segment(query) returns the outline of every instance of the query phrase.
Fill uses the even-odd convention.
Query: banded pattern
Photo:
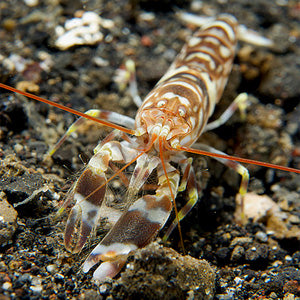
[[[169,217],[172,207],[172,203],[169,195],[169,188],[164,171],[160,165],[157,169],[159,181],[159,186],[154,195],[146,195],[136,200],[120,218],[105,237],[91,253],[83,265],[83,271],[87,272],[96,264],[100,261],[105,261],[95,270],[94,277],[100,282],[108,276],[113,277],[118,273],[123,266],[129,253],[134,250],[141,248],[149,244],[163,226]],[[167,170],[168,178],[173,182],[172,187],[172,192],[176,195],[180,177],[178,171],[168,163]]]
[[[170,68],[141,105],[138,111],[132,136],[127,136],[128,128],[122,132],[115,130],[96,147],[94,155],[67,198],[64,208],[70,203],[76,202],[70,213],[65,232],[65,247],[74,253],[80,251],[99,222],[99,218],[114,216],[113,227],[94,249],[84,263],[82,271],[87,272],[96,264],[102,262],[95,271],[93,276],[98,282],[108,277],[114,277],[125,263],[129,253],[150,243],[169,218],[174,203],[178,192],[186,190],[188,198],[186,205],[180,210],[164,238],[168,237],[172,231],[198,201],[198,189],[195,174],[192,165],[192,159],[188,158],[181,152],[182,148],[194,144],[206,126],[208,120],[221,96],[231,69],[236,45],[236,31],[237,23],[233,16],[223,15],[197,32],[184,47]],[[124,198],[122,209],[115,207],[106,207],[107,182],[115,176],[119,175],[120,179],[127,190],[127,194]],[[90,110],[88,114],[132,128],[134,120],[124,116],[100,110]],[[248,180],[248,171],[237,163],[227,164],[242,175],[241,194],[246,192]],[[157,186],[145,188],[147,180],[155,169],[157,176]],[[135,168],[129,181],[123,171],[134,162]],[[58,144],[74,131],[80,123],[80,118],[67,132]],[[117,173],[107,180],[107,173],[110,168]],[[180,172],[172,166],[171,162],[178,163],[182,176],[180,181]],[[123,138],[123,142],[115,141],[116,137]],[[210,151],[217,153],[214,149],[210,148]],[[139,193],[141,189],[145,189],[143,193]],[[233,113],[233,108],[227,116]],[[226,164],[225,160],[219,160]],[[104,208],[105,213],[100,212]],[[121,164],[122,168],[117,167]]]
[[[13,88],[0,83],[1,87],[81,116],[69,129],[53,149],[48,152],[51,157],[64,140],[78,128],[86,118],[115,129],[94,149],[94,155],[68,195],[60,213],[69,205],[73,205],[67,223],[65,234],[65,247],[73,252],[79,252],[84,246],[88,237],[96,228],[101,217],[109,218],[113,227],[94,249],[83,264],[83,271],[87,272],[96,264],[100,263],[92,277],[97,281],[101,281],[108,277],[114,277],[124,265],[130,252],[149,244],[166,222],[174,206],[176,217],[163,239],[167,238],[177,225],[180,233],[180,222],[198,201],[199,191],[191,159],[184,156],[184,151],[196,154],[211,156],[240,174],[242,178],[239,193],[242,197],[246,193],[249,176],[247,169],[237,162],[244,162],[294,172],[300,174],[300,170],[247,159],[229,156],[209,146],[196,142],[202,131],[214,129],[228,120],[236,109],[245,105],[247,94],[240,94],[225,111],[220,118],[208,124],[206,124],[221,96],[231,69],[236,45],[236,37],[263,47],[272,45],[272,41],[261,37],[237,23],[234,17],[222,14],[218,19],[206,24],[190,39],[167,72],[142,104],[136,93],[136,82],[132,81],[130,88],[133,93],[134,102],[140,107],[135,120],[117,113],[96,109],[82,113],[45,99]],[[122,205],[111,205],[107,191],[107,183],[117,176],[127,189],[127,193],[122,199]],[[186,190],[187,199],[186,203],[178,213],[175,202],[176,194]],[[131,178],[123,171],[135,163]],[[157,176],[157,182],[148,184],[147,179],[152,174]],[[134,71],[131,65],[130,78],[134,78]],[[176,169],[171,163],[177,164],[181,171]],[[110,170],[115,173],[109,177]]]
[[[237,26],[237,21],[233,16],[227,15],[221,15],[218,19],[195,33],[182,50],[167,72],[161,79],[156,86],[145,99],[137,114],[136,121],[136,128],[145,128],[149,133],[149,126],[157,124],[158,118],[169,114],[172,119],[171,129],[167,140],[180,136],[179,141],[180,145],[190,146],[197,140],[206,125],[208,119],[213,112],[216,104],[220,99],[232,68],[232,63],[234,58],[237,40],[236,36]]]

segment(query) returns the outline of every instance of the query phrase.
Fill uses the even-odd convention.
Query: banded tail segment
[[[183,48],[178,56],[167,72],[161,79],[153,90],[146,98],[138,112],[136,126],[138,128],[142,126],[143,115],[144,111],[154,109],[165,110],[165,114],[171,112],[173,115],[173,121],[172,125],[175,137],[176,134],[175,127],[182,128],[183,124],[189,124],[186,137],[179,143],[182,145],[191,145],[197,140],[206,125],[208,119],[213,112],[216,104],[220,99],[222,94],[232,67],[237,41],[236,33],[237,27],[237,22],[234,17],[227,15],[221,15],[217,20],[206,25],[194,34],[187,44]],[[181,116],[184,120],[180,121]]]

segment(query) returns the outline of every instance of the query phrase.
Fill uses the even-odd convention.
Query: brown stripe
[[[225,36],[230,43],[232,43],[236,41],[236,34],[235,37],[234,41],[231,41],[230,37],[227,33],[226,29],[224,29],[222,25],[213,25],[212,23],[212,26],[204,30],[204,32],[216,29],[217,30],[221,31],[225,34],[222,36]],[[235,33],[235,31],[233,27],[229,24],[226,22],[222,20],[216,20],[219,21],[226,23],[229,27],[231,27],[234,33]]]
[[[150,242],[157,234],[161,227],[160,223],[154,223],[148,220],[143,212],[136,210],[128,211],[124,213],[115,225],[102,241],[101,244],[108,246],[114,243],[130,243],[134,244],[139,248],[141,248],[150,243]]]
[[[166,195],[164,196],[158,201],[156,196],[150,195],[146,195],[142,198],[146,201],[147,204],[146,209],[150,211],[151,209],[160,208],[166,211],[167,212],[172,210],[172,203],[169,196]]]
[[[181,87],[185,89],[185,93],[180,94],[185,97],[190,101],[191,107],[195,107],[196,106],[200,108],[195,112],[193,111],[192,110],[190,116],[194,116],[197,117],[199,110],[200,109],[204,110],[204,120],[208,113],[210,105],[209,96],[207,90],[206,82],[201,77],[201,73],[203,72],[198,72],[197,70],[191,69],[189,71],[177,73],[169,79],[183,81],[194,86],[197,90],[201,90],[202,92],[203,93],[198,93],[198,95],[202,101],[199,104],[199,98],[197,97],[192,97],[188,94],[195,93],[184,87]],[[184,76],[187,75],[194,77],[191,79]]]
[[[100,206],[101,205],[105,195],[106,190],[106,186],[103,186],[100,190],[99,188],[100,186],[106,182],[106,181],[105,177],[94,173],[92,170],[87,167],[82,174],[78,180],[75,186],[75,193],[78,193],[84,197],[86,197],[86,201],[87,201],[95,205]]]
[[[216,39],[219,43],[219,44],[224,46],[228,48],[229,48],[233,47],[235,43],[234,44],[230,41],[221,37],[217,36],[214,34],[204,31],[199,31],[195,33],[195,36],[200,38],[204,40],[205,40],[206,37],[208,37]],[[202,42],[206,42],[204,41],[202,41],[197,45],[193,47],[191,47],[189,48],[199,47],[198,45],[201,45]]]

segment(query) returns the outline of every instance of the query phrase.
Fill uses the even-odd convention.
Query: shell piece
[[[101,27],[107,28],[111,28],[115,25],[112,20],[107,20],[103,19],[97,14],[93,12],[84,12],[81,18],[74,18],[66,21],[64,26],[57,26],[55,32],[56,30],[57,39],[55,45],[61,50],[65,50],[73,46],[78,45],[93,45],[98,43],[102,41],[104,36],[102,32],[100,31]]]

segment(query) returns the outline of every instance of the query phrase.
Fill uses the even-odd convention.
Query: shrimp
[[[82,117],[73,124],[55,148],[50,151],[51,156],[63,141],[87,118],[114,129],[95,149],[92,158],[68,195],[64,204],[60,211],[75,202],[69,215],[65,231],[65,247],[72,252],[78,252],[82,250],[90,234],[94,231],[103,215],[101,209],[106,208],[115,218],[113,227],[88,256],[83,265],[83,272],[87,272],[100,262],[92,277],[99,283],[106,278],[116,276],[124,265],[129,254],[151,242],[166,223],[174,206],[176,218],[171,225],[164,238],[168,237],[177,225],[180,233],[180,222],[198,201],[197,182],[191,159],[186,156],[184,152],[199,154],[213,157],[238,172],[242,178],[239,192],[241,196],[245,195],[250,174],[239,162],[250,163],[300,174],[300,170],[257,161],[229,156],[211,147],[196,142],[203,132],[218,127],[228,119],[239,105],[245,104],[246,94],[241,94],[216,122],[207,123],[221,97],[233,64],[238,36],[242,32],[234,16],[224,14],[208,22],[197,31],[183,48],[166,73],[140,105],[135,120],[117,113],[98,109],[81,113],[61,105],[1,84],[1,87],[49,104],[78,115]],[[128,189],[121,209],[107,206],[105,199],[107,192],[107,183],[114,179],[118,174]],[[187,190],[188,200],[184,207],[178,212],[176,208],[175,200],[178,192]],[[126,167],[135,164],[132,176],[129,181],[123,173]],[[151,185],[141,193],[148,180],[154,173],[157,177],[157,184]],[[107,179],[108,169],[114,169],[116,173]],[[180,170],[174,168],[174,163],[179,166]],[[118,168],[119,163],[124,167]]]

